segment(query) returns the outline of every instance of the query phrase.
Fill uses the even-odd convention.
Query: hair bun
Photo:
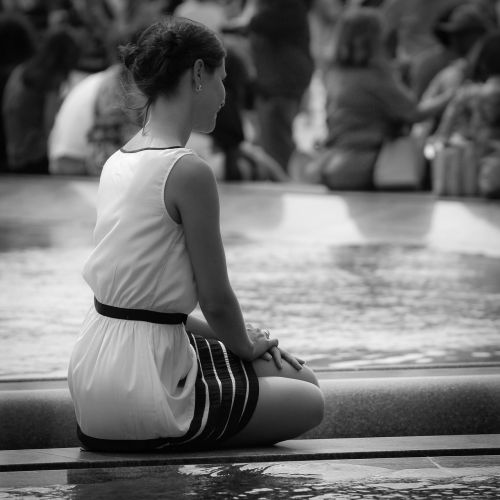
[[[180,38],[177,33],[170,31],[166,31],[161,40],[162,44],[162,56],[166,58],[172,57],[176,55],[179,51],[181,42]]]
[[[128,44],[119,48],[119,52],[124,65],[127,69],[132,70],[137,57],[139,53],[139,49],[137,45],[132,43],[128,43]]]
[[[220,41],[214,33],[204,26],[184,18],[167,17],[149,26],[120,50],[122,62],[130,73],[127,77],[131,77],[138,89],[146,98],[149,103],[153,102],[159,95],[168,96],[172,95],[179,85],[183,75],[192,68],[195,61],[199,59],[203,60],[206,68],[212,72],[221,65],[225,55],[225,51]]]

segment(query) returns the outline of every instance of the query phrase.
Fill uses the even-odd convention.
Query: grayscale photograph
[[[500,0],[0,0],[0,500],[304,499],[332,500],[500,500]]]

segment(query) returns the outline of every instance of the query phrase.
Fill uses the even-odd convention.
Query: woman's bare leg
[[[281,441],[295,438],[319,424],[323,418],[324,410],[324,396],[318,386],[317,378],[307,366],[298,371],[284,361],[282,369],[278,369],[272,361],[258,360],[254,362],[255,372],[259,378],[259,397],[255,411],[246,427],[223,444],[227,447],[268,445]]]

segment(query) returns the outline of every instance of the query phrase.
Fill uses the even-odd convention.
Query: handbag
[[[425,170],[425,159],[418,140],[413,135],[406,135],[385,142],[382,147],[377,157],[374,167],[374,186],[379,189],[419,189],[422,187]]]
[[[434,194],[438,196],[476,196],[478,193],[478,162],[476,157],[474,144],[470,141],[462,140],[463,141],[451,143],[441,145],[435,148],[435,154],[432,164],[432,182]]]

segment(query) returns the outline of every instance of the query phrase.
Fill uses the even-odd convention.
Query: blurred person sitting
[[[141,116],[144,103],[138,103],[133,100],[137,95],[133,88],[133,83],[121,65],[114,64],[104,72],[103,78],[99,86],[94,106],[93,122],[87,134],[89,145],[89,153],[86,164],[88,174],[99,176],[104,165],[108,158],[141,129]]]
[[[424,52],[438,45],[433,32],[434,25],[445,12],[468,0],[384,0],[381,11],[386,23],[387,35],[394,40],[395,58],[400,69],[404,81],[408,84],[415,60]],[[475,2],[480,0],[471,0]]]
[[[2,50],[0,54],[0,102],[2,102],[2,98],[5,86],[14,68],[32,56],[35,50],[35,38],[34,29],[29,22],[27,18],[19,14],[5,13],[0,13],[0,46]],[[0,120],[0,172],[7,171],[7,156],[3,120]]]
[[[448,41],[449,49],[454,56],[449,64],[435,75],[422,95],[421,99],[423,103],[434,100],[441,95],[456,91],[470,77],[470,62],[482,39],[491,30],[492,25],[478,6],[474,3],[466,3],[453,9],[447,19],[436,26],[435,31],[436,35]],[[437,114],[432,121],[425,125],[424,130],[418,133],[424,135],[432,133],[438,125],[441,114]]]
[[[457,58],[457,54],[453,49],[449,35],[440,29],[441,26],[449,21],[451,16],[457,5],[454,4],[443,11],[432,27],[432,33],[436,43],[415,54],[409,69],[409,84],[415,94],[420,99],[432,80],[442,69],[446,67]],[[467,3],[467,0],[463,0],[463,4]]]
[[[50,134],[49,145],[49,169],[51,174],[88,175],[99,175],[106,160],[125,142],[137,132],[141,125],[140,113],[136,104],[131,101],[133,94],[127,84],[127,78],[119,64],[114,64],[107,69],[86,77],[73,87],[62,103]]]
[[[118,60],[118,48],[136,38],[139,33],[162,14],[164,3],[156,1],[143,4],[144,10],[137,4],[121,17],[108,35],[106,43],[108,58],[112,63],[107,69],[88,76],[72,88],[61,105],[51,132],[49,144],[50,172],[56,174],[99,175],[106,160],[139,130],[142,124],[141,111],[143,103],[137,101],[138,93]],[[134,18],[139,20],[137,24],[133,22]]]
[[[323,182],[328,188],[339,190],[345,189],[368,190],[373,188],[374,165],[382,146],[387,140],[395,137],[411,124],[442,111],[451,98],[452,94],[441,96],[420,106],[414,95],[402,84],[387,55],[384,37],[384,29],[382,19],[376,8],[351,8],[343,13],[339,21],[338,34],[333,59],[326,75],[326,122],[327,134],[323,149],[315,160],[308,167],[310,179]]]
[[[61,98],[60,89],[78,59],[79,47],[70,31],[61,28],[48,31],[42,40],[39,50],[28,60],[15,68],[9,78],[5,87],[3,98],[2,114],[5,133],[8,165],[10,171],[18,173],[31,173],[48,174],[47,140]]]
[[[460,147],[465,143],[473,145],[476,165],[467,167],[477,170],[479,193],[487,197],[500,197],[500,30],[490,34],[481,42],[474,61],[473,81],[465,84],[459,89],[456,95],[447,107],[437,131],[431,142],[434,148],[444,147],[448,145]]]
[[[71,88],[65,97],[56,115],[54,123],[49,136],[48,148],[49,164],[49,170],[51,174],[84,175],[88,174],[87,161],[91,154],[91,148],[88,139],[88,134],[93,125],[97,96],[101,85],[106,75],[106,71],[101,71],[85,77]]]

